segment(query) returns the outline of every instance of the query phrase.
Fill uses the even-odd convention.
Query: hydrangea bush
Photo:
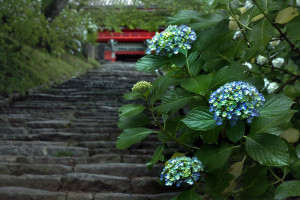
[[[149,44],[148,54],[136,62],[136,70],[150,72],[161,69],[164,75],[158,78],[152,83],[141,80],[123,97],[127,100],[137,100],[133,103],[125,105],[120,108],[119,128],[124,130],[117,139],[117,147],[123,149],[141,141],[151,134],[155,134],[161,143],[156,149],[151,160],[145,164],[151,169],[156,164],[165,164],[159,182],[166,187],[175,185],[185,192],[171,199],[209,199],[218,200],[229,199],[248,200],[252,199],[279,200],[300,196],[300,146],[299,141],[300,117],[300,69],[300,21],[298,1],[258,0],[217,0],[213,1],[203,1],[203,12],[182,11],[169,19],[169,26],[165,31],[156,34]],[[169,145],[174,150],[174,142],[178,148],[170,154]]]

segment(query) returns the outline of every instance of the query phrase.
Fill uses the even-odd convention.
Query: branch
[[[295,77],[300,78],[300,74],[294,74],[290,72],[287,70],[279,68],[276,68],[272,66],[273,67],[261,65],[257,63],[255,64],[261,67],[268,68],[274,70],[278,70],[290,75]]]
[[[275,23],[273,21],[258,4],[256,1],[257,0],[253,0],[253,2],[260,11],[266,18],[271,24],[274,28],[275,27],[280,34],[281,37],[287,42],[288,42],[288,43],[294,52],[295,51],[300,57],[300,50],[297,48],[296,47],[287,37],[285,33],[283,33],[279,26]]]
[[[275,90],[274,94],[278,94],[283,88],[289,84],[293,83],[295,81],[299,78],[300,78],[300,77],[295,76],[293,77],[287,81],[277,89]]]

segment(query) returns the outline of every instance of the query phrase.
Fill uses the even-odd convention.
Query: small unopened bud
[[[282,58],[277,58],[272,60],[272,64],[275,68],[279,68],[284,65],[284,59]]]
[[[250,69],[252,69],[252,64],[248,62],[246,62],[244,63],[242,64],[246,66]]]
[[[146,81],[140,81],[138,82],[133,86],[132,91],[144,92],[145,91],[152,87],[151,83]]]

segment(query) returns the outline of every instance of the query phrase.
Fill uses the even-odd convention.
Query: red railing
[[[98,32],[98,35],[97,42],[106,42],[110,40],[110,39],[114,39],[116,41],[129,42],[140,41],[144,41],[148,39],[151,39],[155,34],[155,32],[138,32],[132,31],[134,32],[125,32],[121,33],[111,32]]]

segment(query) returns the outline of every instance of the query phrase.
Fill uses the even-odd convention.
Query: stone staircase
[[[152,135],[144,141],[125,150],[116,149],[115,141],[120,132],[116,125],[118,118],[118,108],[127,102],[123,99],[123,94],[129,91],[134,83],[140,80],[154,81],[153,75],[135,71],[132,63],[111,63],[102,65],[99,69],[89,71],[84,75],[51,88],[47,91],[33,94],[21,100],[16,101],[1,110],[0,121],[0,200],[159,200],[164,200],[176,195],[173,188],[168,188],[159,185],[157,181],[163,166],[158,164],[150,171],[146,168],[145,163],[150,160],[159,141]]]

